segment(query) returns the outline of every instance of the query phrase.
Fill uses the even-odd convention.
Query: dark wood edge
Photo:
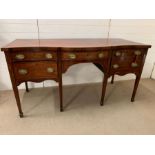
[[[57,82],[58,82],[57,78],[43,78],[41,79],[27,80],[23,80],[17,79],[16,82],[17,87],[18,86],[23,83],[26,82],[33,82],[38,83],[43,82],[47,80],[53,80]]]
[[[21,47],[5,48],[1,48],[1,51],[5,51],[6,52],[10,50],[8,49],[15,49],[13,50],[19,49],[17,50],[22,49],[28,49],[26,50],[30,49],[34,51],[41,50],[50,50],[58,48],[61,49],[76,49],[74,48],[78,49],[78,48],[82,49],[89,48],[87,49],[91,48],[89,49],[96,48],[101,48],[106,50],[110,49],[114,50],[115,49],[124,49],[129,48],[129,49],[133,48],[137,49],[135,48],[140,49],[140,48],[143,49],[147,49],[153,47],[150,45],[119,45],[115,46],[105,46],[101,47],[103,46],[97,47],[37,47],[39,46],[33,47]]]
[[[24,50],[33,50],[33,52],[37,52],[41,50],[45,50],[46,51],[51,50],[55,50],[56,52],[58,47],[41,47],[37,46],[35,47],[17,47],[7,48],[3,48],[2,46],[1,51],[9,51],[10,49],[17,50],[21,50],[19,49]]]

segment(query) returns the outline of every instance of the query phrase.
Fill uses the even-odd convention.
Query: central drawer
[[[100,60],[107,59],[108,57],[108,51],[104,50],[101,48],[86,48],[80,49],[82,48],[77,49],[71,48],[63,48],[62,51],[62,60],[71,61],[85,61]]]
[[[14,74],[16,79],[19,80],[29,80],[47,78],[51,79],[52,78],[56,78],[57,76],[57,64],[55,62],[45,61],[41,62],[42,61],[38,62],[18,62],[13,64]]]
[[[57,49],[55,48],[53,48],[49,50],[45,49],[39,49],[35,50],[31,49],[14,49],[11,53],[11,55],[12,61],[16,62],[21,61],[34,61],[49,60],[56,60],[57,58]]]

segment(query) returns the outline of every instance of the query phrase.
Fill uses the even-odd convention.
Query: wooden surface
[[[63,93],[62,74],[66,72],[69,67],[75,64],[82,63],[93,63],[97,68],[101,70],[104,74],[102,85],[101,99],[100,104],[103,105],[105,96],[108,78],[112,76],[112,84],[114,81],[114,75],[124,75],[130,73],[132,73],[136,75],[135,83],[131,99],[132,103],[134,101],[143,68],[148,49],[152,46],[125,40],[123,39],[58,39],[29,40],[16,40],[2,48],[5,53],[11,80],[19,112],[20,117],[23,117],[23,115],[17,86],[25,81],[26,90],[28,93],[28,86],[27,82],[30,81],[37,82],[41,82],[45,80],[54,80],[59,83],[60,105],[60,111],[64,111],[63,100]]]
[[[74,47],[78,48],[87,47],[107,47],[120,46],[118,47],[125,46],[137,46],[145,48],[148,48],[152,46],[148,45],[147,45],[135,42],[122,39],[116,38],[117,39],[111,38],[113,39],[39,39],[41,40],[33,39],[18,39],[3,47],[2,50],[2,51],[9,48],[14,48],[31,47],[70,47],[68,48]]]

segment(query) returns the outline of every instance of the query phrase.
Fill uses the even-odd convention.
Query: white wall
[[[49,38],[104,38],[108,37],[108,31],[111,37],[117,37],[131,40],[146,43],[154,45],[149,51],[142,76],[144,78],[150,77],[153,68],[153,64],[155,61],[154,44],[155,46],[155,20],[111,20],[111,24],[109,19],[101,20],[42,20],[38,20],[39,28],[39,36],[38,33],[37,20],[36,19],[32,20],[0,20],[0,48],[6,44],[15,39],[23,39],[25,38],[36,39],[39,37],[40,39]],[[75,65],[69,68],[69,69],[63,76],[63,83],[66,84],[89,83],[90,82],[100,82],[103,76],[101,72],[97,68],[91,64],[78,64],[80,65]],[[0,52],[0,90],[12,89],[8,72],[4,55],[4,53]],[[38,84],[31,83],[31,86],[35,87],[39,87],[57,85],[54,81],[46,81]],[[134,75],[127,75],[123,77],[117,77],[117,80],[121,80],[134,78]],[[23,88],[22,84],[19,88]],[[110,30],[109,27],[109,22],[110,24]]]
[[[153,66],[151,78],[154,79],[155,79],[155,64],[154,62],[154,66]]]

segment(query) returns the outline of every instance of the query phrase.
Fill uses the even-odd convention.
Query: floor
[[[134,82],[133,80],[127,81],[115,82],[113,85],[109,83],[107,89],[105,101],[105,104],[102,108],[99,104],[100,100],[101,87],[101,83],[93,84],[88,84],[69,86],[65,86],[64,91],[64,95],[65,111],[61,113],[59,111],[59,96],[57,87],[47,88],[31,89],[29,93],[26,93],[25,90],[21,90],[20,93],[22,104],[23,109],[25,117],[21,119],[18,116],[16,104],[13,93],[12,91],[0,91],[0,134],[43,134],[77,134],[75,135],[84,134],[88,135],[91,134],[97,135],[100,134],[111,135],[115,134],[119,135],[126,134],[155,134],[155,80],[145,79],[141,81],[138,90],[135,102],[131,104],[130,99]]]

